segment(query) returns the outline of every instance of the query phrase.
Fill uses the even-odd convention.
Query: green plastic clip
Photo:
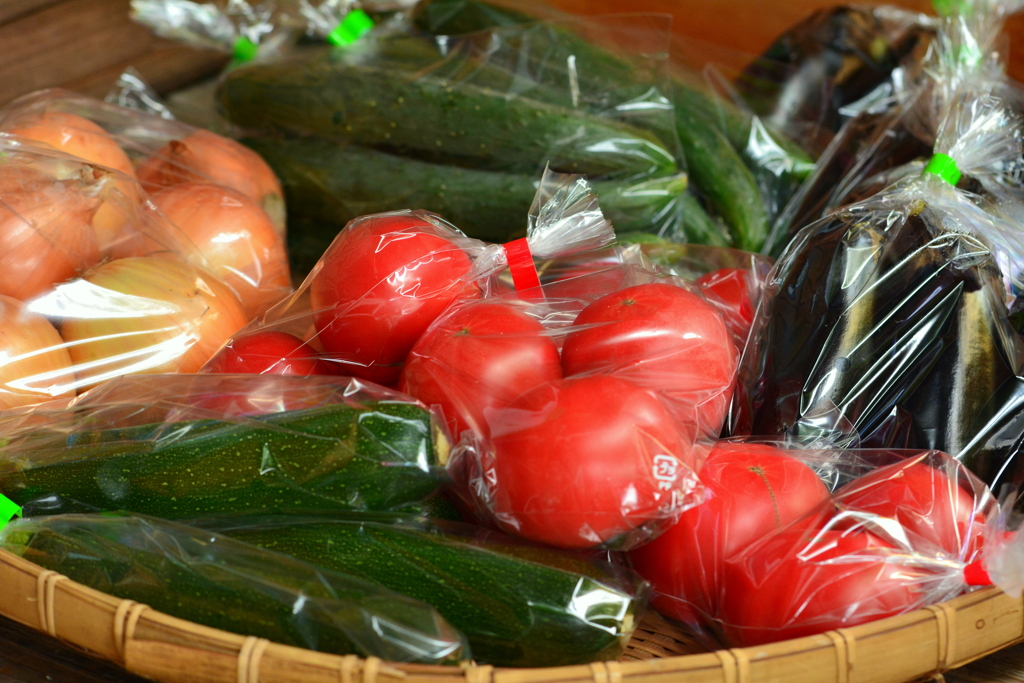
[[[258,45],[247,38],[243,36],[236,41],[233,47],[233,59],[238,63],[242,63],[250,61],[256,57],[259,49]]]
[[[8,498],[0,493],[0,529],[3,529],[13,518],[22,516],[22,509]]]
[[[372,18],[359,8],[349,13],[336,28],[326,36],[326,41],[336,46],[349,46],[356,42],[375,27]]]
[[[928,173],[937,175],[951,185],[955,186],[959,181],[961,177],[961,172],[958,167],[956,161],[951,157],[945,154],[937,153],[930,160],[923,171],[923,174]]]
[[[946,17],[957,15],[965,17],[969,17],[973,14],[974,4],[974,0],[933,0],[933,6],[937,14],[941,16]]]

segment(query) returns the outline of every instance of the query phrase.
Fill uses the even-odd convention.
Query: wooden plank
[[[159,47],[167,50],[167,41],[158,40],[149,29],[129,20],[129,0],[66,0],[0,26],[0,43],[4,55],[0,63],[0,104],[37,89],[67,84],[88,83],[90,77],[106,70],[117,70]],[[182,77],[189,77],[195,68],[186,59],[184,64],[171,64],[167,71],[154,70],[176,83],[181,81],[168,75],[181,68]]]
[[[4,23],[57,3],[62,0],[0,0],[0,24]]]

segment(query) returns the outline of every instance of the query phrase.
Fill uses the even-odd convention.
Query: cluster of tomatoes
[[[819,475],[799,453],[764,444],[718,442],[699,473],[706,492],[702,503],[685,511],[677,523],[652,542],[631,552],[631,563],[657,591],[653,606],[668,617],[717,630],[728,642],[745,646],[804,636],[884,618],[943,597],[941,590],[949,590],[950,567],[980,560],[986,522],[984,486],[944,453],[924,453],[874,468],[830,493]]]

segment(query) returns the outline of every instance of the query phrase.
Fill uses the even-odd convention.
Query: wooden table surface
[[[110,663],[96,659],[68,647],[56,640],[0,616],[0,683],[145,683],[145,679],[130,674]],[[948,673],[944,677],[946,683],[1024,683],[1024,643],[1004,650],[965,667]],[[899,653],[894,651],[893,656],[898,657]]]

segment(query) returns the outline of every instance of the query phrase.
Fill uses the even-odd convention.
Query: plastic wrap
[[[641,581],[609,563],[592,563],[588,558],[518,541],[498,533],[463,524],[397,518],[373,520],[338,517],[327,518],[280,516],[201,520],[196,523],[235,539],[288,554],[316,565],[350,572],[432,606],[466,636],[477,662],[510,667],[563,666],[617,658],[640,620],[646,597]]]
[[[758,341],[746,347],[742,379],[752,394],[733,417],[733,433],[809,435],[844,421],[865,446],[941,449],[959,459],[997,492],[1005,484],[1021,484],[1017,442],[1022,340],[1010,323],[999,255],[1012,250],[1020,226],[1006,223],[976,206],[977,197],[954,186],[959,177],[989,174],[993,169],[1020,166],[1020,116],[1000,98],[964,93],[941,128],[933,159],[921,175],[903,180],[877,195],[804,228],[775,266],[752,337]]]
[[[423,212],[394,212],[355,219],[340,232],[296,293],[236,335],[204,369],[213,372],[284,372],[286,367],[305,375],[297,366],[275,363],[283,358],[301,357],[317,362],[323,371],[360,377],[383,384],[395,384],[409,350],[432,321],[457,298],[476,298],[494,285],[491,278],[510,266],[517,287],[531,288],[537,278],[533,260],[604,247],[615,238],[587,182],[582,177],[547,173],[536,195],[533,208],[521,219],[529,225],[526,237],[501,246],[469,239],[441,217]],[[259,360],[244,349],[265,346],[270,337],[281,342]]]
[[[148,517],[120,515],[67,515],[16,521],[0,531],[0,548],[104,593],[138,602],[179,618],[241,634],[266,638],[275,642],[330,653],[380,657],[392,661],[434,664],[455,663],[471,655],[461,635],[430,606],[348,574],[316,567],[287,556],[184,525]]]
[[[399,209],[424,209],[447,216],[470,236],[499,241],[522,234],[522,219],[536,189],[538,172],[547,164],[556,171],[586,174],[593,183],[608,217],[618,230],[639,230],[724,244],[726,236],[715,226],[699,228],[705,233],[688,232],[686,217],[690,207],[664,72],[669,26],[661,17],[633,16],[575,21],[629,44],[634,56],[620,60],[596,48],[598,55],[574,54],[578,39],[554,24],[532,24],[481,31],[467,36],[371,35],[346,49],[310,49],[270,63],[255,64],[230,72],[220,87],[219,102],[229,120],[254,132],[246,141],[268,159],[283,179],[295,217],[341,225],[359,215]],[[283,131],[314,136],[297,140],[272,134]]]
[[[94,165],[16,136],[0,135],[0,253],[0,326],[4,361],[0,370],[0,406],[7,408],[71,396],[108,378],[128,373],[195,372],[227,337],[246,323],[245,313],[235,294],[209,270],[209,264],[185,236],[143,199],[143,192],[132,178],[106,166]]]
[[[667,49],[673,67],[667,90],[675,112],[676,131],[686,157],[692,190],[684,198],[683,231],[676,236],[677,240],[723,246],[720,236],[725,229],[734,247],[757,251],[767,235],[771,220],[812,167],[809,155],[750,112],[730,87],[722,97],[720,74],[708,72],[701,78],[709,46],[673,37]],[[413,26],[419,31],[440,37],[490,30],[504,31],[544,20],[558,39],[545,45],[548,55],[579,65],[579,79],[593,81],[596,91],[633,88],[641,72],[620,54],[631,51],[621,40],[589,30],[587,21],[565,15],[544,4],[530,0],[487,2],[479,0],[426,0],[418,4],[412,15]],[[622,15],[605,19],[610,22],[622,22]]]
[[[33,515],[85,510],[126,510],[170,519],[251,510],[298,508],[317,510],[383,510],[422,500],[434,493],[446,478],[444,468],[450,449],[447,433],[424,406],[405,396],[378,386],[344,378],[255,375],[172,375],[164,376],[130,376],[110,381],[66,405],[9,411],[0,416],[0,432],[6,437],[0,451],[0,492]]]
[[[919,60],[931,41],[935,25],[934,18],[894,7],[838,6],[818,10],[785,32],[759,57],[749,64],[734,83],[741,97],[766,124],[791,134],[807,148],[821,153],[845,121],[892,91],[893,82],[899,82],[919,67]]]
[[[674,277],[647,269],[637,246],[589,255],[590,259],[542,262],[540,289],[457,302],[430,326],[409,353],[399,384],[400,389],[439,409],[461,441],[449,469],[479,515],[514,535],[564,548],[629,547],[655,535],[699,497],[701,488],[693,473],[722,424],[731,395],[740,338],[723,319],[749,294],[744,283],[735,302]]]
[[[999,45],[999,34],[1007,15],[1017,10],[1017,1],[978,1],[958,4],[958,11],[935,21],[935,35],[919,64],[909,62],[894,72],[890,85],[857,110],[837,134],[821,157],[814,173],[790,202],[774,225],[769,250],[777,254],[798,230],[840,208],[871,196],[895,180],[892,175],[914,162],[925,163],[930,156],[938,130],[960,92],[967,88],[980,92],[991,92],[1013,100],[1012,87],[1002,81],[1004,56]]]
[[[654,585],[654,607],[668,616],[709,631],[727,646],[750,646],[843,628],[907,612],[954,597],[972,586],[992,584],[988,569],[1001,579],[1008,574],[992,559],[1016,543],[1001,542],[996,554],[987,547],[999,522],[999,506],[985,485],[950,456],[936,451],[844,450],[827,447],[745,442],[720,442],[708,457],[699,475],[707,488],[704,503],[685,512],[679,522],[651,543],[631,553],[631,564]],[[1005,526],[997,537],[1005,540]]]
[[[256,154],[232,140],[157,116],[57,90],[46,90],[23,97],[0,111],[0,131],[45,143],[86,161],[115,169],[132,179],[119,181],[122,193],[141,204],[145,198],[140,186],[156,208],[188,237],[203,260],[187,259],[191,263],[208,267],[238,295],[250,320],[292,292],[283,234],[285,230],[282,191],[274,174]],[[95,222],[101,233],[101,250],[107,256],[105,233],[121,230],[127,220],[106,216],[102,207]]]

